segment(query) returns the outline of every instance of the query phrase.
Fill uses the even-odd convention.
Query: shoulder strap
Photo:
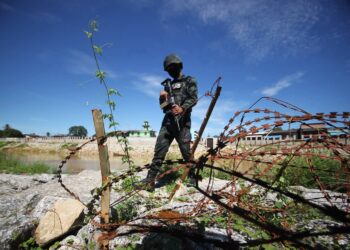
[[[185,80],[187,83],[192,82],[190,81],[194,78],[190,76],[186,76],[185,79]]]

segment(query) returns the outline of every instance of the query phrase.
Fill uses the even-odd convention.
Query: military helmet
[[[180,64],[182,69],[182,61],[180,57],[178,55],[174,54],[170,54],[166,56],[163,63],[164,69],[166,72],[167,67],[172,64]]]

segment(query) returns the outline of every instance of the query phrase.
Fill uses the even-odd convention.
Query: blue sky
[[[197,78],[200,96],[207,91],[218,76],[222,77],[222,94],[207,129],[207,134],[214,135],[220,132],[234,112],[248,107],[262,96],[272,96],[291,103],[311,112],[350,111],[350,2],[343,0],[306,1],[302,0],[284,1],[239,0],[235,1],[221,0],[113,0],[98,1],[84,0],[0,0],[0,52],[0,127],[9,124],[25,133],[50,134],[67,133],[70,126],[83,124],[88,130],[90,135],[94,133],[91,110],[97,108],[107,111],[106,98],[103,88],[94,76],[96,70],[88,40],[84,32],[90,19],[97,19],[101,26],[94,39],[97,45],[106,44],[101,60],[102,69],[107,72],[107,84],[120,91],[123,96],[116,99],[117,104],[115,115],[120,124],[119,129],[141,129],[144,120],[149,121],[152,128],[158,132],[163,115],[158,104],[158,94],[161,89],[160,83],[167,75],[162,68],[163,58],[174,51],[184,60],[184,73]],[[204,97],[193,110],[193,131],[198,129],[210,100]],[[262,102],[259,107],[269,107],[270,103]]]

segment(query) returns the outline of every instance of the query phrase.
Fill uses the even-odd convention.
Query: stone
[[[72,250],[80,249],[83,243],[82,243],[81,239],[75,236],[71,235],[70,235],[60,242],[60,247],[56,250]],[[51,249],[54,250],[55,250],[57,249]],[[50,250],[52,250],[50,249],[52,248],[48,249]]]
[[[65,199],[64,201],[60,200],[55,203],[52,209],[48,211],[45,215],[40,221],[38,226],[35,232],[35,240],[39,246],[44,246],[53,241],[61,237],[67,233],[75,229],[81,225],[83,218],[84,205],[78,201],[73,199]]]
[[[345,212],[348,212],[348,207],[349,205],[347,201],[348,197],[349,196],[345,193],[333,192],[334,191],[324,190],[322,191],[318,189],[312,189],[306,188],[302,186],[292,186],[291,189],[300,192],[303,197],[313,203],[322,206],[333,206]],[[330,202],[325,198],[325,194],[323,192],[327,193],[330,198]]]
[[[46,183],[54,179],[54,176],[49,174],[40,174],[42,175],[37,175],[33,177],[33,181],[39,183],[39,184]]]
[[[66,199],[65,198],[53,196],[46,196],[40,200],[34,209],[32,213],[32,217],[35,219],[39,219],[43,217],[56,202],[60,200],[62,201]]]

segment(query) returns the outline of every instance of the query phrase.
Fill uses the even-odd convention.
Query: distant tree
[[[69,128],[69,135],[71,136],[86,137],[88,133],[87,134],[87,129],[85,127],[81,126],[73,126]]]
[[[50,137],[50,132],[47,132],[46,135],[48,137]]]
[[[0,137],[13,137],[11,138],[16,137],[20,137],[18,138],[24,137],[24,136],[21,131],[20,131],[16,129],[10,128],[12,127],[8,124],[7,123],[4,127],[4,131],[3,129],[0,133]]]

